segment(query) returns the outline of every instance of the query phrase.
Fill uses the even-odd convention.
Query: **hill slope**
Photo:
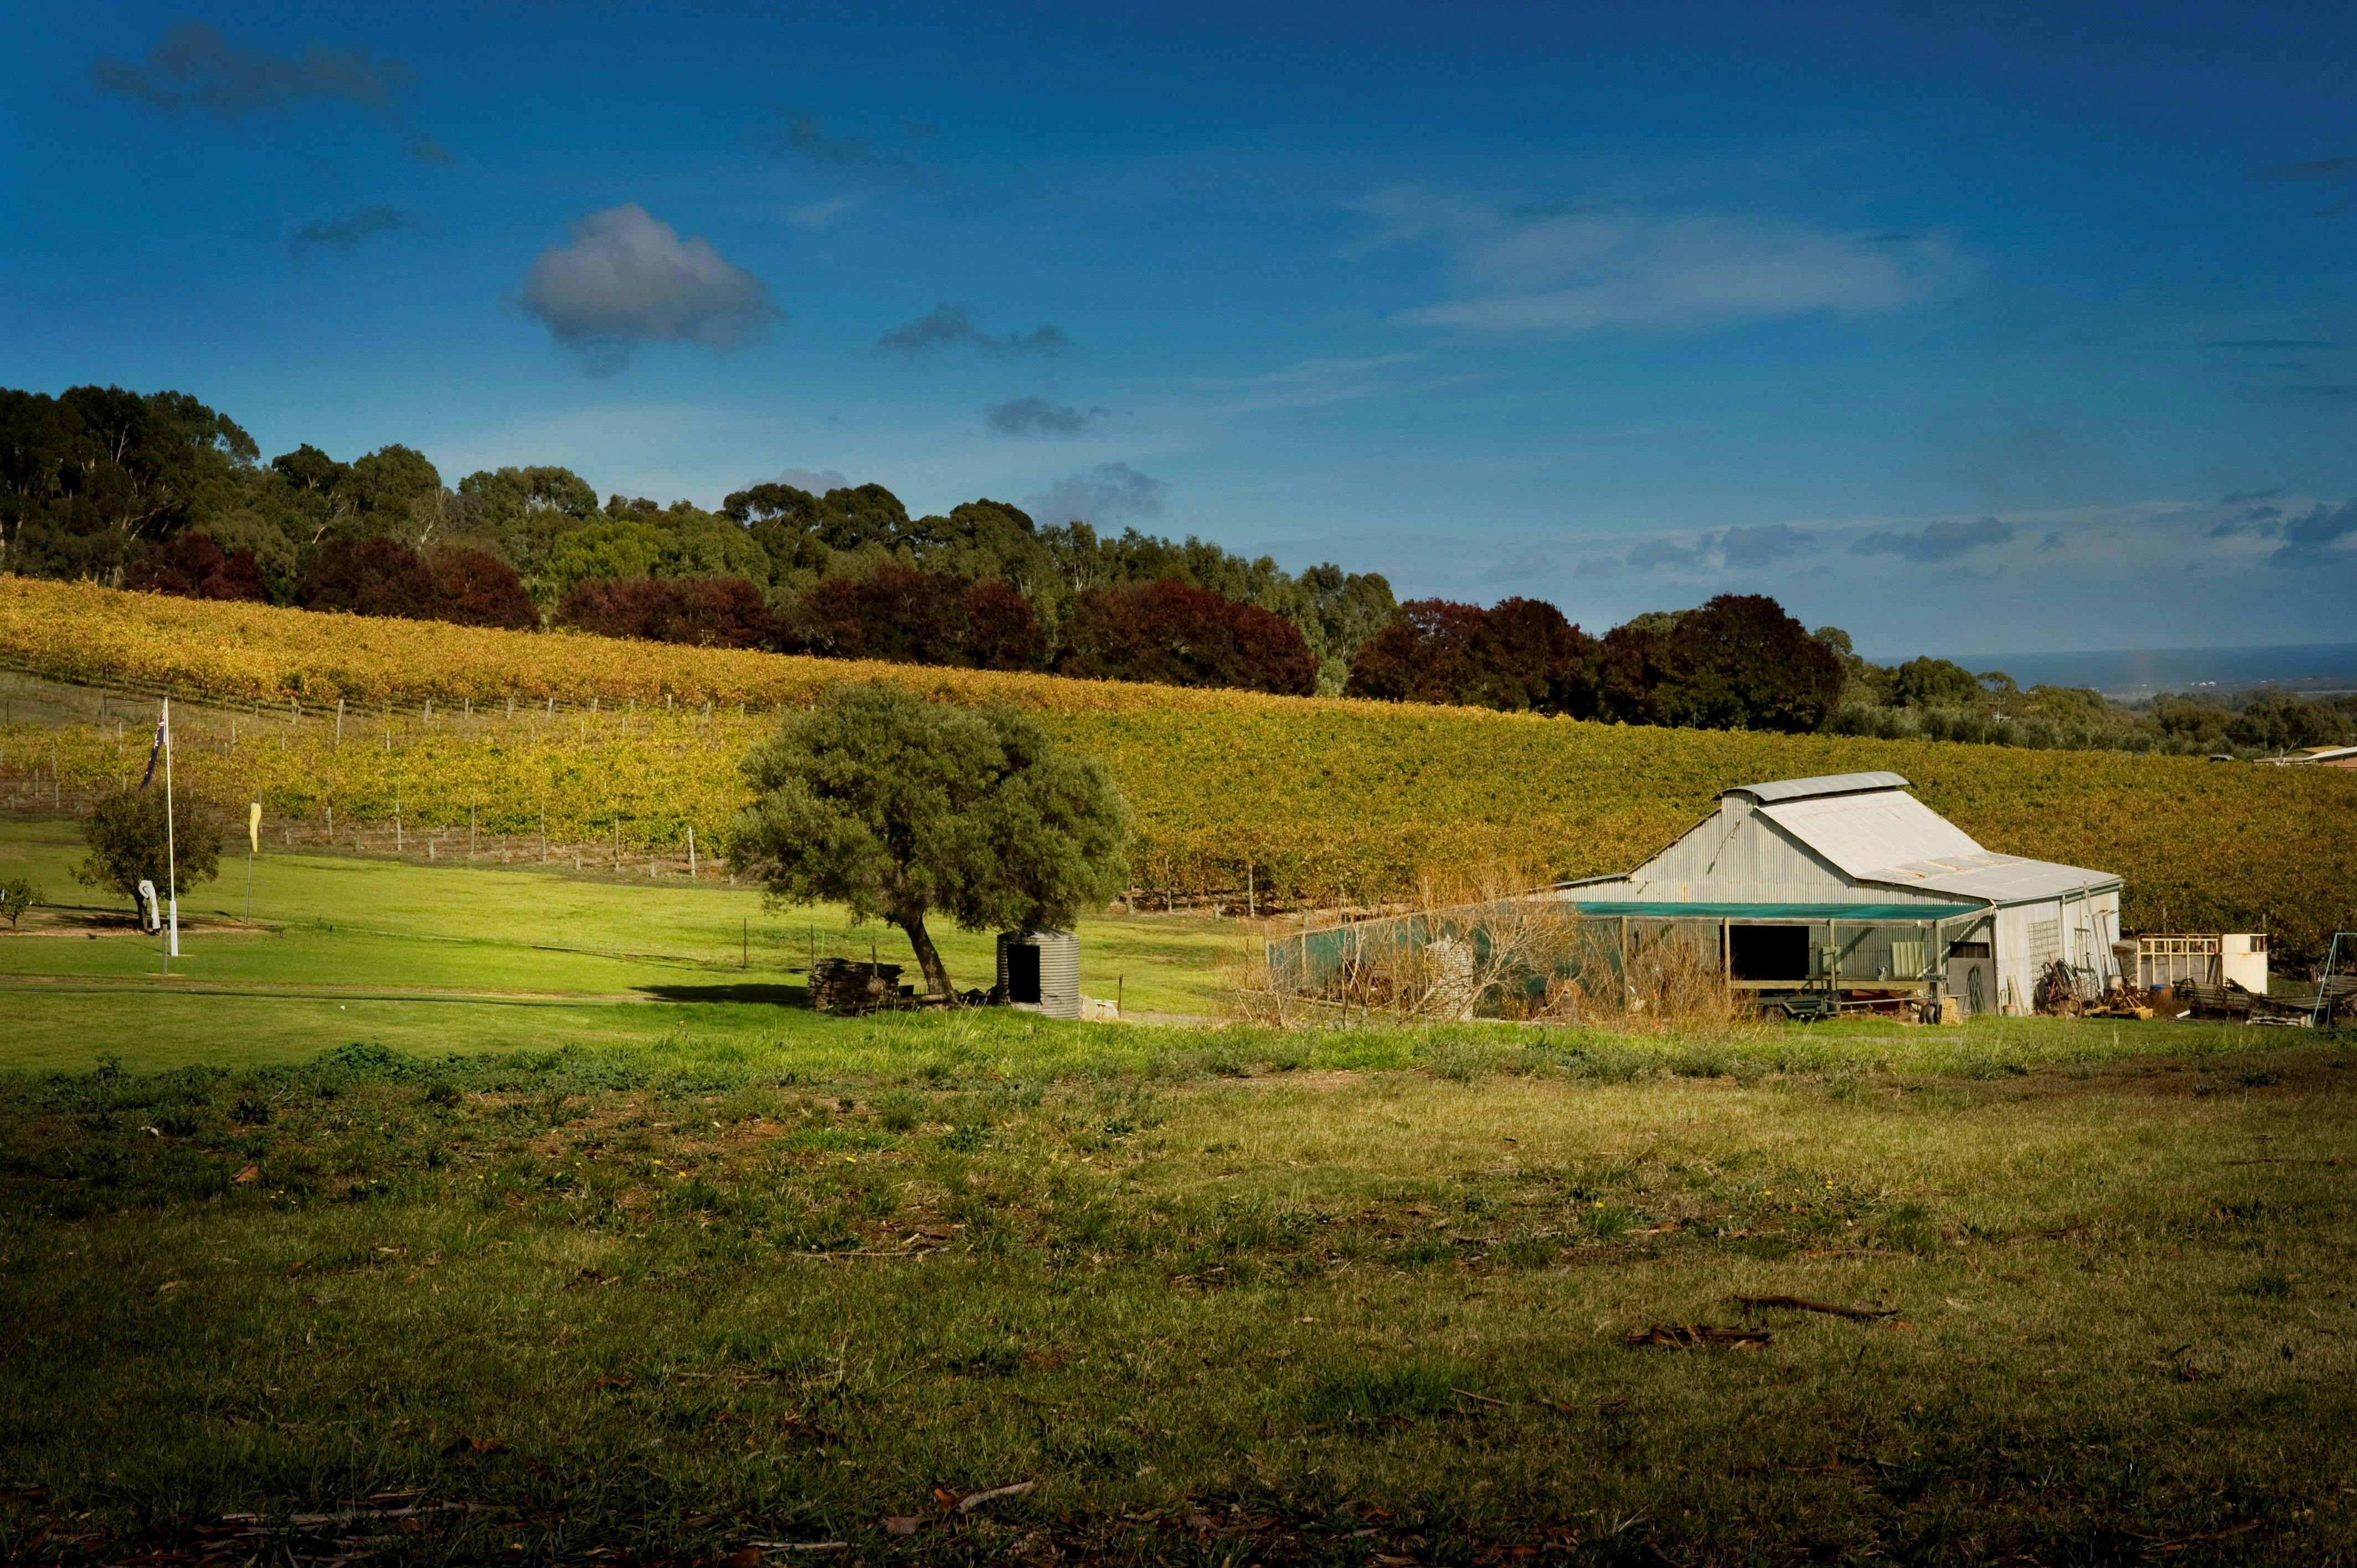
[[[1994,848],[2116,871],[2127,878],[2131,926],[2271,930],[2287,960],[2315,955],[2330,930],[2357,925],[2357,773],[2207,764],[2197,760],[1854,738],[1620,727],[1469,710],[1256,695],[711,650],[226,606],[0,577],[0,661],[92,684],[167,687],[245,700],[278,719],[187,757],[193,782],[231,800],[257,790],[279,811],[368,821],[401,811],[412,825],[465,824],[471,806],[485,832],[535,832],[544,812],[552,836],[673,845],[691,824],[708,852],[742,797],[733,762],[770,722],[759,713],[846,680],[883,678],[963,702],[1003,701],[1034,711],[1062,740],[1107,760],[1139,811],[1138,885],[1186,894],[1252,886],[1294,898],[1369,898],[1409,888],[1422,871],[1507,863],[1543,877],[1622,870],[1684,830],[1725,787],[1760,779],[1885,767],[1907,775],[1925,800]],[[135,770],[143,737],[86,728],[49,737],[69,777],[96,779]],[[328,715],[338,699],[382,706],[336,743]],[[400,706],[434,698],[436,717]]]

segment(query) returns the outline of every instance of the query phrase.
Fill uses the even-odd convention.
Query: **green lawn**
[[[252,922],[245,920],[245,856],[224,857],[222,876],[184,895],[182,954],[164,979],[157,943],[70,875],[81,854],[72,823],[59,819],[0,819],[0,876],[30,875],[58,904],[15,934],[0,929],[0,987],[17,1023],[1,1051],[12,1066],[81,1066],[135,1037],[151,1063],[290,1060],[360,1037],[420,1049],[551,1044],[581,1036],[645,1040],[680,1025],[757,1034],[805,1026],[802,973],[811,955],[877,956],[915,969],[905,940],[889,926],[850,927],[840,908],[765,912],[759,893],[715,883],[597,876],[565,871],[264,853],[253,864]],[[1082,929],[1084,991],[1121,1001],[1130,1013],[1196,1015],[1212,1008],[1218,964],[1248,941],[1235,922],[1153,917],[1089,920]],[[954,981],[987,988],[996,965],[990,934],[935,932]],[[294,1000],[221,992],[362,992],[376,999]],[[76,980],[131,988],[62,995]],[[418,999],[439,991],[470,993],[466,1006]],[[597,998],[593,1007],[520,1006],[569,998]]]
[[[145,979],[153,947],[118,934],[0,939],[0,1560],[447,1563],[811,1561],[788,1545],[844,1543],[817,1560],[1260,1563],[2320,1563],[2357,1556],[2356,1041],[2302,1031],[2042,1019],[1746,1028],[1699,1039],[1480,1024],[1408,1032],[1056,1024],[999,1010],[834,1020],[802,1007],[784,917],[745,971],[726,940],[759,908],[750,894],[515,871],[274,856],[256,874],[257,937],[199,929],[174,981]],[[1165,1004],[1205,1004],[1232,925],[1142,919],[1090,924],[1092,959]],[[0,845],[67,893],[59,825],[15,823]],[[1764,1341],[1687,1349],[1630,1343],[1657,1326],[1766,1332]],[[1790,1295],[1888,1314],[1855,1319],[1740,1301]],[[1021,1482],[1035,1487],[957,1512],[965,1493]],[[965,940],[949,961],[979,979],[982,947]],[[234,908],[229,877],[193,904]]]

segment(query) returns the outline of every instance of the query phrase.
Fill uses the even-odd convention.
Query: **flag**
[[[262,805],[258,800],[250,804],[249,829],[250,846],[253,852],[258,853],[259,842],[259,832],[262,817]]]
[[[158,757],[161,754],[166,739],[166,718],[160,714],[145,771],[137,788],[144,790],[152,780]]]

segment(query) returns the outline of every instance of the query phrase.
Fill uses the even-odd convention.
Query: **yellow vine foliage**
[[[1472,710],[1264,695],[797,658],[224,606],[0,576],[0,661],[89,684],[167,686],[265,704],[230,746],[221,736],[182,746],[184,777],[225,801],[261,797],[274,813],[316,821],[331,804],[340,822],[403,818],[415,827],[464,826],[472,806],[480,831],[579,841],[675,849],[691,825],[707,853],[717,852],[745,792],[735,764],[774,719],[733,710],[807,702],[834,683],[880,677],[963,703],[1005,702],[1031,710],[1060,741],[1106,761],[1138,813],[1132,862],[1139,888],[1179,897],[1255,888],[1289,900],[1365,900],[1397,896],[1431,872],[1514,863],[1562,878],[1626,870],[1706,814],[1719,789],[1762,779],[1885,768],[1907,775],[1926,801],[1995,849],[2119,872],[2128,881],[2128,924],[2194,929],[2269,929],[2287,957],[2314,953],[2332,929],[2357,929],[2357,771],[2215,765],[2196,759],[1920,742],[1618,726]],[[76,726],[0,735],[0,764],[19,765],[28,746],[55,750],[67,779],[88,783],[137,772],[145,736]],[[356,714],[339,746],[318,714],[338,697],[477,705],[471,719]],[[548,714],[544,703],[592,700],[637,707]]]

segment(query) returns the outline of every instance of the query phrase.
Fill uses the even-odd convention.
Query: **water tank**
[[[1012,1006],[1057,1018],[1076,1019],[1080,1016],[1079,940],[1075,933],[1051,929],[1000,933],[997,939],[997,990]]]

